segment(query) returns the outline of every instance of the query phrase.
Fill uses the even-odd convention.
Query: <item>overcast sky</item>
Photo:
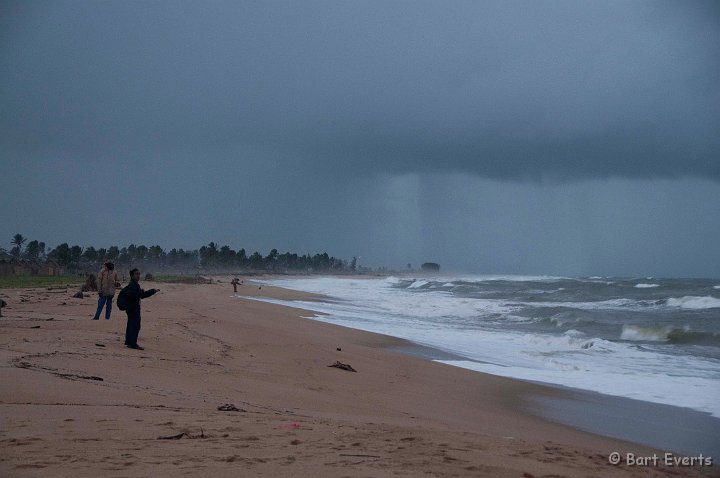
[[[447,271],[538,274],[720,277],[720,3],[711,1],[354,1],[260,1],[93,1],[3,2],[0,6],[0,158],[1,162],[0,247],[8,248],[15,232],[56,245],[61,242],[100,247],[137,243],[195,249],[211,241],[265,254],[271,249],[330,254],[370,266],[402,267],[435,260]]]

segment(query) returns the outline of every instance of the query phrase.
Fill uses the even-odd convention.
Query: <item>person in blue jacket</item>
[[[125,295],[127,300],[126,312],[127,316],[127,322],[125,344],[129,348],[142,350],[144,349],[137,344],[137,340],[141,325],[141,310],[140,303],[142,299],[152,296],[160,290],[158,289],[152,289],[145,291],[139,286],[140,272],[136,267],[130,271],[130,276],[131,280],[129,285],[122,290]]]

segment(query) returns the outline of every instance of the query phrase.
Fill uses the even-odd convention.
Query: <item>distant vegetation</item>
[[[148,246],[131,244],[125,247],[111,246],[107,248],[85,247],[63,243],[49,250],[44,242],[35,240],[29,241],[20,234],[16,234],[10,242],[12,247],[9,251],[0,247],[0,262],[20,264],[56,264],[65,273],[96,272],[107,259],[113,262],[120,268],[136,267],[153,272],[181,273],[185,274],[202,271],[225,271],[292,272],[354,272],[357,268],[357,259],[353,258],[350,262],[330,256],[325,252],[312,255],[287,252],[281,253],[276,249],[272,249],[266,256],[256,251],[249,255],[242,249],[236,251],[226,245],[219,247],[214,241],[195,250],[174,249],[166,250],[158,245]]]

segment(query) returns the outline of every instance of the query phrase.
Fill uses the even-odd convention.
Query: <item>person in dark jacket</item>
[[[136,268],[130,271],[130,276],[131,280],[129,285],[124,289],[124,293],[127,299],[127,305],[126,309],[127,317],[127,322],[125,344],[129,348],[142,350],[144,349],[137,344],[137,340],[141,324],[141,309],[140,305],[141,299],[149,297],[155,294],[160,289],[152,289],[145,291],[139,286],[140,275],[140,271]]]

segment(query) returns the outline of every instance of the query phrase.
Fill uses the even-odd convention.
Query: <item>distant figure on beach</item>
[[[103,267],[98,276],[97,283],[97,288],[99,297],[97,310],[92,320],[98,320],[104,306],[105,308],[105,319],[109,320],[111,315],[113,298],[115,294],[116,288],[120,286],[117,274],[114,270],[114,264],[110,261],[106,261],[103,265]]]
[[[237,291],[237,287],[240,282],[239,282],[238,278],[233,278],[231,282],[231,283],[233,286],[235,294]]]
[[[129,348],[141,350],[144,349],[137,344],[137,340],[141,325],[141,307],[140,305],[141,299],[149,297],[157,293],[160,289],[152,289],[145,291],[139,286],[140,272],[136,267],[130,271],[130,284],[124,288],[121,292],[125,296],[127,303],[126,309],[127,317],[127,322],[125,344]]]

